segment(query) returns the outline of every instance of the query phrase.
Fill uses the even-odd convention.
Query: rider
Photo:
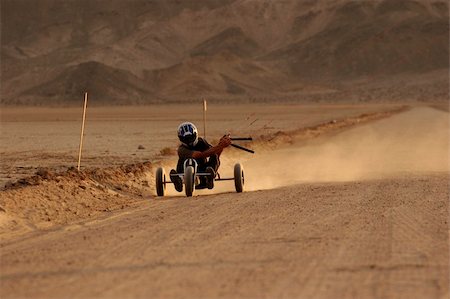
[[[182,144],[178,148],[178,154],[179,158],[176,170],[172,169],[170,173],[170,177],[177,191],[181,192],[183,187],[182,179],[177,175],[173,175],[175,174],[184,172],[184,164],[185,160],[191,158],[195,159],[198,164],[198,170],[210,173],[210,176],[200,177],[200,184],[196,186],[196,189],[202,189],[206,188],[211,189],[214,187],[214,179],[220,164],[219,158],[224,148],[228,147],[231,143],[230,135],[226,135],[222,137],[217,145],[215,146],[210,145],[206,140],[198,136],[198,132],[196,127],[193,123],[185,122],[178,126],[178,137]]]

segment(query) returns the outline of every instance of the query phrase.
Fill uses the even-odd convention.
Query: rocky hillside
[[[262,0],[199,0],[193,1],[159,0],[154,1],[140,0],[66,0],[1,0],[1,103],[9,105],[25,104],[38,105],[71,105],[79,102],[85,89],[91,93],[92,104],[102,105],[189,101],[204,97],[220,101],[276,100],[286,98],[303,98],[307,95],[334,92],[343,94],[357,82],[359,86],[396,82],[407,77],[419,80],[425,74],[436,74],[439,88],[438,94],[446,94],[449,62],[449,27],[448,0],[383,0],[361,1],[339,0],[286,0],[282,1]]]

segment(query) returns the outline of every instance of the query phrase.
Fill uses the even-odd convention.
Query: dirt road
[[[62,298],[66,297],[89,298],[125,298],[129,297],[154,298],[369,298],[445,298],[448,294],[448,234],[447,223],[448,175],[427,175],[384,180],[344,183],[303,184],[279,189],[237,194],[231,193],[198,197],[190,200],[181,197],[144,202],[138,207],[105,219],[60,228],[50,233],[38,234],[25,239],[2,245],[1,297]]]
[[[75,224],[49,226],[47,230],[33,229],[28,233],[1,240],[1,298],[447,298],[449,294],[448,185],[450,177],[448,169],[448,112],[427,108],[417,108],[372,123],[368,123],[334,135],[324,135],[313,140],[290,138],[290,145],[274,150],[261,150],[261,155],[244,160],[248,175],[248,192],[237,195],[227,183],[216,189],[214,194],[203,194],[189,199],[179,196],[146,199],[117,197],[117,201],[133,202],[122,210],[97,215]],[[44,185],[35,187],[42,199],[53,194],[44,192],[45,187],[53,186],[50,181]],[[231,166],[235,157],[223,159],[223,169]],[[88,196],[91,186],[86,185],[78,197]],[[96,196],[95,201],[107,201],[111,199]],[[19,206],[21,199],[13,197],[13,201]],[[11,202],[5,212],[14,211]],[[62,179],[55,188],[65,183]]]

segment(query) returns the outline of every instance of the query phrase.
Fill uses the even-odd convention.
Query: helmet
[[[194,146],[197,144],[198,140],[198,134],[196,126],[192,123],[188,122],[183,122],[185,123],[180,124],[178,128],[178,137],[182,143],[188,146]]]

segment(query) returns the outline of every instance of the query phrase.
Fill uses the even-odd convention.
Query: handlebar
[[[233,144],[230,145],[232,146],[239,149],[246,151],[253,154],[256,152],[252,151],[254,150],[248,149],[239,145]]]

